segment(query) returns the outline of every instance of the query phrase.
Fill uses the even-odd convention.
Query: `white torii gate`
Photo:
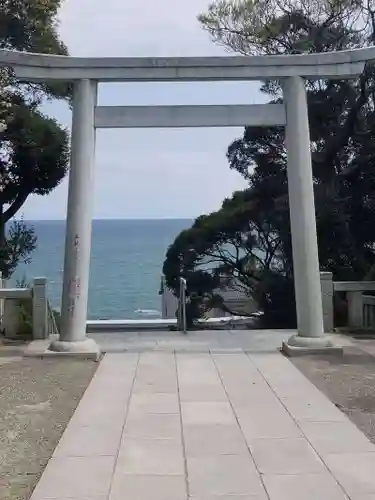
[[[86,337],[86,328],[91,244],[92,200],[94,178],[95,128],[174,127],[223,127],[285,125],[288,156],[288,181],[298,328],[298,334],[291,337],[283,346],[288,354],[332,348],[332,344],[324,334],[311,159],[307,102],[304,78],[312,79],[355,78],[363,72],[366,62],[375,60],[375,47],[350,51],[303,55],[267,56],[246,57],[242,56],[184,58],[82,58],[24,53],[0,49],[0,66],[12,67],[18,79],[28,81],[60,80],[74,82],[72,133],[63,284],[60,339],[51,345],[51,349],[62,352],[99,352],[95,341]],[[285,104],[196,106],[149,106],[105,107],[97,106],[97,90],[99,82],[143,82],[263,80],[274,79],[282,82]]]

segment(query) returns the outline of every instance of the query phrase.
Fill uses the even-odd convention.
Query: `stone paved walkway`
[[[224,353],[154,352],[107,354],[67,428],[33,495],[31,500],[267,500],[375,500],[375,446],[280,353]]]

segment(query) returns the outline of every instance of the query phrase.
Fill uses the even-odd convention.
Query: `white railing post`
[[[48,337],[48,312],[47,289],[47,279],[43,277],[39,278],[34,278],[33,285],[33,304],[32,308],[33,326],[33,339],[44,339]]]
[[[334,327],[334,295],[333,280],[333,276],[331,272],[321,272],[320,276],[322,295],[323,318],[324,328],[325,332],[331,332]]]
[[[184,278],[180,277],[179,281],[180,285],[179,290],[178,316],[177,322],[179,330],[186,334],[187,332],[187,327],[186,304],[186,295],[187,283]]]

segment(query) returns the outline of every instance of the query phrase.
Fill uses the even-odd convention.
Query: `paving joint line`
[[[177,353],[174,351],[173,353],[175,365],[176,378],[177,386],[177,392],[179,412],[180,421],[181,429],[181,438],[183,455],[184,465],[184,470],[185,474],[184,474],[186,493],[186,499],[189,500],[190,498],[190,488],[189,484],[188,475],[187,459],[185,441],[184,434],[184,430],[182,416],[182,411],[180,393],[180,389],[178,372]]]
[[[129,411],[130,403],[134,388],[136,378],[138,370],[140,358],[140,354],[138,354],[136,364],[130,389],[126,404],[126,410],[123,425],[122,424],[120,439],[116,454],[113,468],[111,476],[110,485],[109,491],[106,497],[109,500],[111,496],[113,483],[115,472],[119,457],[122,440],[126,424]]]
[[[216,370],[224,391],[226,395],[231,408],[233,413],[238,427],[245,442],[246,447],[251,458],[253,462],[258,475],[265,493],[267,496],[268,500],[272,500],[266,488],[263,480],[263,476],[260,472],[246,439],[241,426],[238,419],[230,397],[228,392],[225,387],[222,376],[214,358],[211,353],[212,361]],[[233,355],[240,354],[241,353],[237,353]]]
[[[301,432],[301,433],[304,438],[314,451],[320,459],[327,470],[333,479],[339,487],[343,492],[347,499],[350,500],[350,496],[328,466],[320,453],[316,449],[308,438],[303,431],[297,420],[288,409],[272,387],[266,378],[258,367],[251,359],[247,352],[246,355],[249,361],[255,368],[258,372],[262,378],[286,411]],[[284,356],[280,353],[278,354],[282,357],[294,367],[300,375],[308,381],[312,386],[317,387],[313,384]],[[333,403],[327,398],[332,405]]]

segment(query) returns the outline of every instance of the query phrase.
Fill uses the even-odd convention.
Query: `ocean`
[[[160,310],[161,301],[159,294],[161,273],[166,251],[180,231],[191,226],[192,220],[179,219],[144,220],[95,220],[93,224],[88,315],[88,319],[136,319],[141,317],[137,310]],[[52,307],[60,309],[64,253],[65,221],[33,221],[29,222],[35,229],[38,239],[36,251],[32,255],[32,263],[25,265],[20,265],[12,280],[25,280],[30,283],[33,277],[48,277],[48,294]]]

